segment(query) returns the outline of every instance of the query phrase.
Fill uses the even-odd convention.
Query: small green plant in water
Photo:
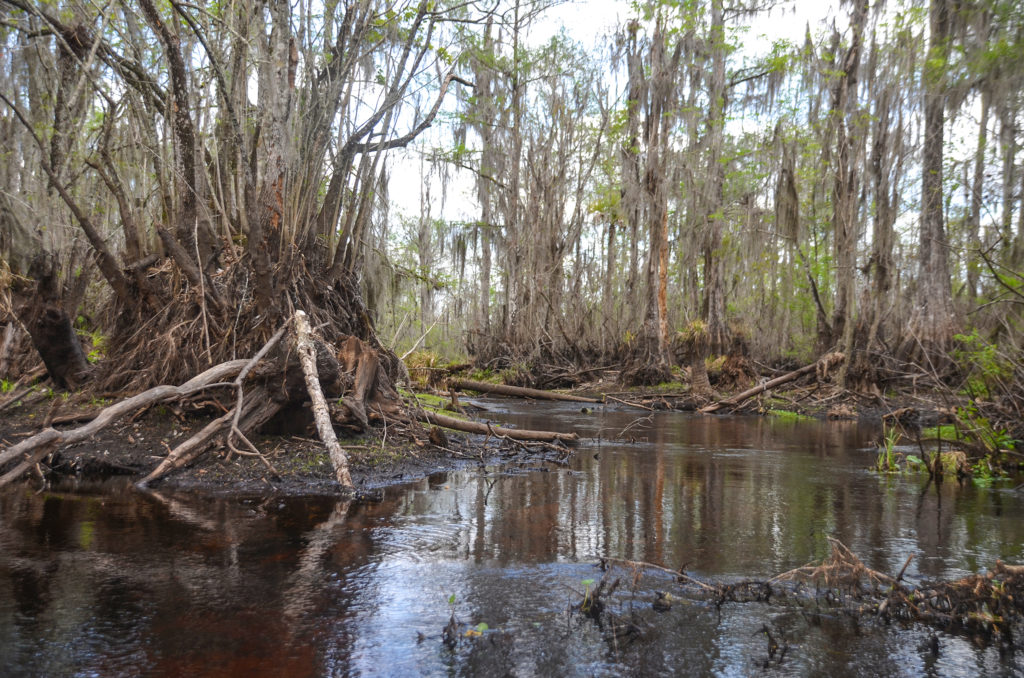
[[[885,430],[881,448],[875,464],[875,470],[881,473],[895,473],[900,471],[899,467],[895,447],[900,438],[900,434],[895,427],[890,427]]]
[[[972,483],[979,487],[991,487],[996,480],[1005,477],[1006,473],[998,466],[993,466],[989,457],[983,457],[971,466],[971,475]]]
[[[584,612],[588,612],[592,602],[590,596],[590,591],[594,581],[593,579],[584,579],[581,583],[585,586],[584,599],[580,609]]]

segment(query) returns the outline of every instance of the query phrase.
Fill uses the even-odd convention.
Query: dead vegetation
[[[987,572],[947,581],[911,583],[904,578],[912,555],[895,576],[869,568],[845,544],[830,538],[831,553],[823,562],[799,567],[767,579],[729,582],[698,579],[685,572],[650,563],[607,558],[600,561],[603,576],[595,588],[587,590],[573,612],[595,620],[618,643],[627,635],[640,635],[651,625],[633,604],[628,613],[622,611],[625,597],[646,602],[647,608],[661,613],[671,608],[673,600],[701,601],[714,606],[755,602],[798,608],[811,612],[837,614],[853,620],[923,624],[950,633],[966,634],[1013,643],[1014,633],[1024,621],[1024,566],[996,562]],[[671,577],[666,591],[665,575]]]

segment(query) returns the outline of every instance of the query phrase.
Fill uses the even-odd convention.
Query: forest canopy
[[[840,378],[854,387],[877,388],[909,362],[938,375],[988,354],[1002,370],[1018,370],[1024,288],[1024,114],[1024,8],[1015,0],[843,2],[825,22],[805,23],[802,40],[760,40],[755,27],[769,15],[804,22],[791,3],[703,1],[622,4],[620,23],[605,35],[579,37],[566,30],[537,41],[552,8],[546,2],[232,1],[209,3],[0,0],[0,188],[0,323],[6,326],[0,378],[15,374],[13,347],[23,327],[58,385],[133,390],[186,379],[218,362],[253,354],[299,308],[328,336],[351,335],[382,351],[387,373],[399,377],[398,354],[418,346],[514,373],[526,383],[536,367],[616,365],[628,382],[657,383],[671,378],[673,365],[703,365],[709,356],[739,355],[768,364],[801,364],[832,350],[848,356]],[[452,201],[461,201],[461,217],[450,219]]]

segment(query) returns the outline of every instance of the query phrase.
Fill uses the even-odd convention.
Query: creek
[[[763,579],[829,555],[828,536],[842,541],[870,567],[895,575],[911,554],[908,581],[944,579],[981,571],[998,559],[1024,563],[1024,495],[1010,483],[933,485],[920,475],[879,475],[869,470],[876,457],[877,427],[858,423],[660,413],[598,407],[587,413],[577,405],[481,399],[493,422],[533,429],[576,430],[585,437],[566,464],[540,463],[465,468],[385,490],[381,502],[351,504],[324,497],[222,497],[135,491],[122,479],[68,485],[40,493],[26,484],[0,492],[0,674],[7,676],[214,676],[481,675],[564,676],[749,675],[760,672],[769,655],[766,628],[787,650],[778,675],[983,675],[1024,673],[1024,661],[1013,649],[912,624],[884,623],[763,603],[715,603],[678,597],[668,611],[653,611],[649,596],[619,592],[612,603],[642,620],[642,632],[621,639],[569,609],[600,576],[601,557],[652,562],[715,581]],[[648,572],[638,584],[645,592],[673,590],[669,576]],[[453,649],[442,642],[442,632],[454,613],[459,640]]]

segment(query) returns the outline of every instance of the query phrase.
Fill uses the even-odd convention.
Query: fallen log
[[[801,376],[817,370],[822,367],[826,369],[842,357],[841,354],[829,353],[817,361],[771,380],[762,383],[737,395],[718,401],[700,409],[701,413],[712,413],[726,407],[733,407],[752,397],[786,383],[793,381]]]
[[[145,407],[189,396],[213,385],[224,385],[223,380],[237,374],[249,361],[245,359],[238,359],[214,366],[179,386],[165,385],[158,386],[121,401],[104,409],[90,422],[80,427],[67,431],[60,431],[49,427],[0,453],[0,468],[12,461],[17,460],[21,462],[16,468],[0,478],[0,488],[14,480],[54,449],[85,440],[122,417]]]
[[[338,442],[331,420],[327,403],[320,386],[316,365],[316,351],[311,340],[311,331],[304,312],[298,309],[293,316],[293,328],[295,333],[296,345],[305,378],[306,386],[312,402],[312,409],[319,436],[326,447],[335,470],[336,479],[343,488],[351,490],[353,486],[348,466],[347,455]]]
[[[482,382],[459,378],[448,379],[449,386],[463,390],[471,390],[483,393],[489,393],[517,397],[563,401],[594,403],[600,403],[600,400],[587,397],[529,388]]]
[[[575,432],[569,433],[516,429],[494,426],[490,424],[464,420],[444,415],[428,410],[419,410],[415,416],[423,422],[459,431],[484,435],[491,435],[504,436],[515,440],[549,442],[561,441],[565,442],[578,440],[578,436]]]

